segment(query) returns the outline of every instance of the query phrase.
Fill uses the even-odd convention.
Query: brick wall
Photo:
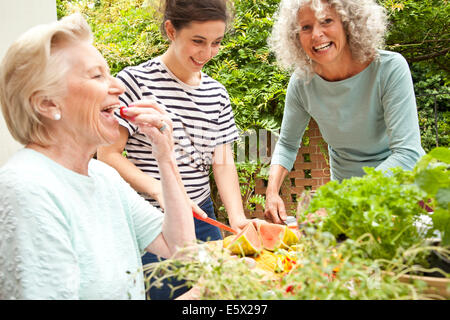
[[[322,185],[330,181],[330,173],[328,161],[328,152],[327,145],[322,137],[316,122],[311,119],[308,129],[305,133],[304,142],[299,150],[293,169],[288,175],[282,185],[281,190],[281,196],[288,212],[296,210],[297,204],[297,199],[304,190],[315,190]],[[255,193],[265,195],[267,185],[267,181],[259,178],[256,182]],[[260,206],[256,206],[256,210],[251,215],[251,217],[263,218],[263,208]],[[248,217],[251,214],[247,213]]]

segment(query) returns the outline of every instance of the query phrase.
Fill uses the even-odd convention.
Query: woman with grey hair
[[[421,145],[413,83],[407,62],[400,54],[382,50],[387,23],[384,9],[373,0],[282,0],[276,15],[273,29],[269,44],[281,66],[293,71],[287,90],[281,132],[272,157],[266,197],[265,219],[281,224],[286,218],[286,210],[278,192],[285,177],[293,165],[305,130],[311,118],[316,121],[328,147],[332,181],[364,175],[363,167],[373,167],[388,174],[389,168],[400,167],[410,170],[424,153]]]
[[[169,258],[181,247],[195,243],[195,236],[192,212],[174,161],[171,120],[160,107],[151,101],[138,101],[135,108],[127,113],[131,120],[151,141],[161,174],[166,206],[165,215],[153,207],[135,192],[113,168],[92,158],[99,146],[112,143],[119,138],[119,124],[113,113],[125,88],[120,81],[110,75],[107,63],[92,43],[92,35],[87,22],[78,13],[51,24],[41,25],[29,30],[11,45],[2,62],[0,72],[0,100],[4,117],[12,136],[24,146],[0,170],[0,299],[145,299],[141,254],[147,251]]]

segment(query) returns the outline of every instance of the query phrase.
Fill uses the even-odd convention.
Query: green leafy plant
[[[392,170],[392,175],[388,176],[383,173],[372,168],[365,168],[366,175],[343,180],[342,182],[332,181],[321,187],[317,191],[305,213],[313,213],[322,208],[326,209],[327,215],[323,220],[322,228],[337,237],[344,236],[351,239],[356,239],[365,234],[371,234],[376,241],[372,242],[367,248],[367,255],[373,259],[381,258],[389,259],[395,256],[399,248],[407,248],[423,240],[425,235],[420,234],[416,225],[419,221],[421,215],[428,214],[419,204],[425,197],[425,193],[412,182],[413,177],[411,172],[398,169]]]
[[[265,198],[261,195],[254,192],[256,184],[258,178],[268,179],[268,164],[259,164],[255,162],[243,162],[236,165],[238,173],[241,195],[243,200],[244,208],[251,217],[256,205],[265,206]]]
[[[434,228],[440,231],[442,236],[441,240],[443,245],[450,245],[450,159],[450,149],[441,147],[440,148],[436,148],[422,158],[417,164],[414,170],[414,181],[420,188],[426,192],[430,200],[427,204],[433,209],[432,219]]]
[[[254,218],[254,212],[257,205],[264,207],[265,205],[265,196],[255,193],[255,188],[257,179],[268,179],[268,164],[252,162],[237,162],[236,166],[239,182],[240,192],[242,199],[245,214],[250,218]],[[210,178],[211,184],[211,193],[217,219],[225,223],[229,223],[225,208],[220,198],[211,170]]]
[[[396,168],[388,175],[373,168],[365,168],[366,175],[343,180],[342,182],[332,181],[318,189],[308,208],[301,214],[300,221],[306,220],[307,215],[313,213],[322,208],[326,209],[327,215],[321,219],[321,230],[330,232],[337,238],[344,238],[356,239],[365,234],[370,234],[374,240],[366,249],[366,254],[373,259],[391,259],[404,249],[425,242],[439,231],[442,235],[441,244],[444,247],[449,245],[450,229],[450,175],[449,171],[450,157],[450,149],[441,147],[434,149],[420,160],[412,172]],[[425,204],[433,210],[425,210]]]

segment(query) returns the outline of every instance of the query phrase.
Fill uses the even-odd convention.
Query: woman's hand
[[[237,231],[238,232],[245,228],[246,225],[252,221],[244,216],[239,215],[238,218],[236,218],[232,219],[232,216],[229,215],[229,220],[231,228]]]
[[[196,203],[189,198],[188,197],[188,201],[190,204],[193,212],[195,212],[204,218],[206,218],[208,217],[207,213],[200,208]]]
[[[283,224],[287,216],[284,203],[281,197],[276,193],[266,193],[266,199],[264,215],[265,219],[270,222],[279,224]]]
[[[130,121],[139,127],[139,130],[147,136],[151,142],[153,149],[153,155],[158,162],[173,157],[173,135],[172,137],[173,128],[172,121],[164,108],[152,100],[140,100],[135,102],[127,108],[121,109],[121,113]]]
[[[245,218],[240,218],[237,220],[231,220],[230,218],[230,224],[231,228],[238,232],[242,231],[247,225],[247,224],[252,223],[254,224],[255,228],[257,228],[259,224],[263,223],[267,223],[267,221],[261,219],[255,218],[251,218],[251,219],[244,217]]]
[[[264,216],[266,220],[270,222],[279,224],[283,224],[287,217],[284,203],[282,199],[279,195],[279,191],[281,187],[283,181],[288,174],[288,170],[282,166],[276,164],[270,166],[268,185],[266,191],[266,199]]]

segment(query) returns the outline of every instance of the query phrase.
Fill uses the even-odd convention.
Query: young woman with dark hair
[[[174,146],[176,159],[183,184],[194,211],[207,214],[211,218],[216,219],[210,194],[209,174],[211,166],[218,190],[227,212],[231,226],[238,231],[248,223],[244,213],[237,174],[231,144],[239,138],[227,90],[223,85],[202,72],[202,68],[219,52],[221,43],[231,18],[230,2],[225,0],[168,0],[162,3],[163,15],[161,30],[170,43],[165,53],[142,64],[125,68],[116,76],[124,83],[126,90],[120,97],[121,102],[129,107],[128,112],[133,113],[134,106],[149,100],[161,106],[168,113],[173,123]],[[163,200],[160,175],[150,142],[133,123],[119,116],[121,137],[117,143],[98,149],[98,158],[114,167],[137,191],[151,203],[164,209],[166,205]],[[202,241],[222,239],[219,229],[201,221],[195,220],[196,237]],[[157,261],[157,257],[145,254],[142,259],[144,264]],[[124,148],[127,152],[127,158],[121,156]]]

